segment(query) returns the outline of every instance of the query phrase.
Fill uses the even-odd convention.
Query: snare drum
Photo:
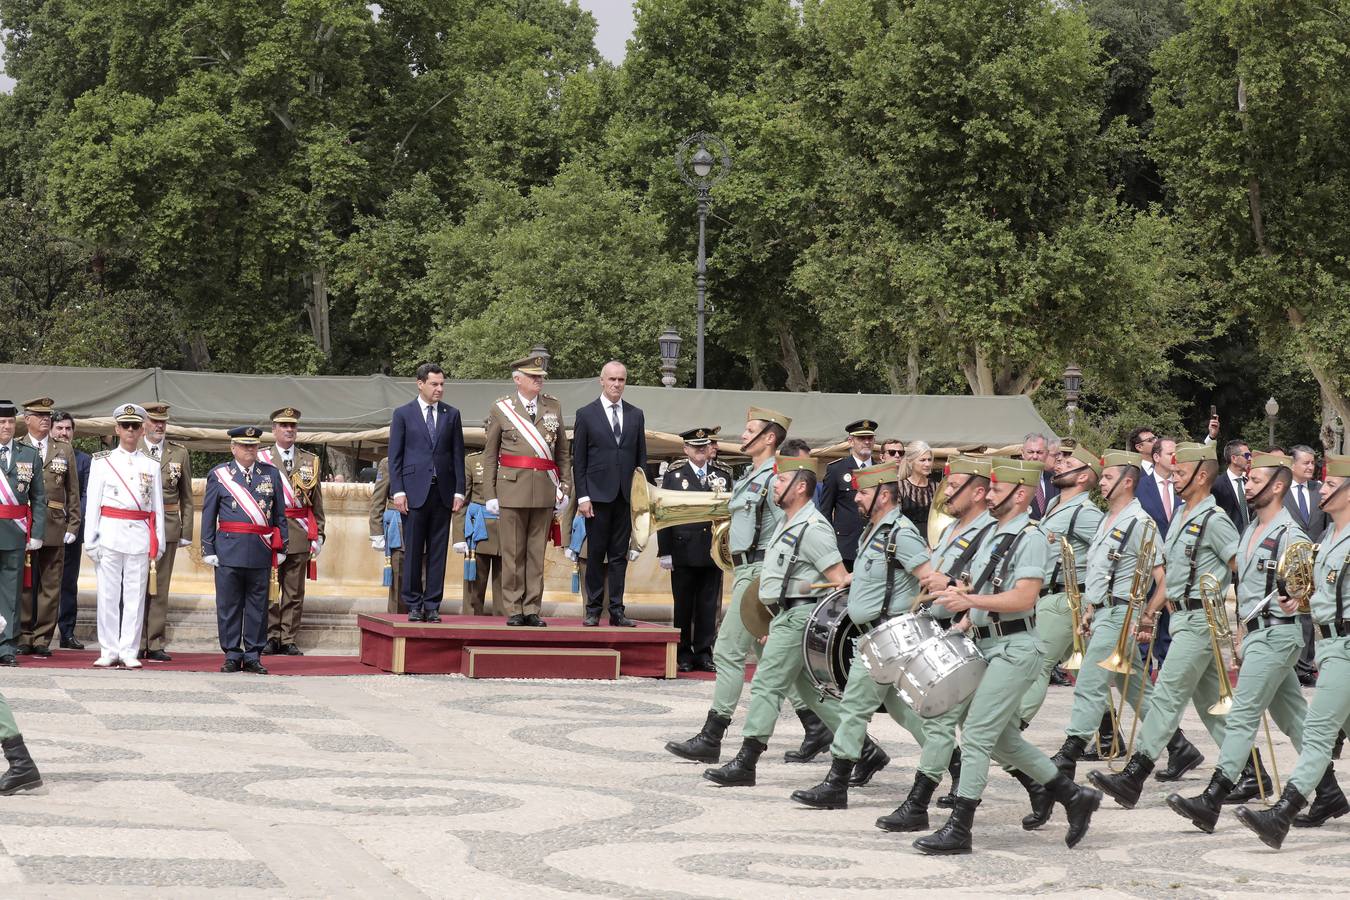
[[[847,616],[848,588],[842,588],[826,596],[815,608],[806,624],[802,644],[805,672],[821,694],[841,698],[849,670],[862,629]]]
[[[858,645],[862,661],[867,668],[872,679],[881,685],[894,685],[900,677],[904,664],[916,649],[926,640],[943,634],[944,630],[930,615],[908,613],[888,620],[878,625],[861,638]]]
[[[939,716],[962,703],[975,691],[987,667],[987,662],[973,641],[962,632],[952,631],[927,640],[914,651],[904,665],[895,687],[901,698],[923,718]]]

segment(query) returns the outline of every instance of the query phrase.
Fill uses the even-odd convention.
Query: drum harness
[[[1350,634],[1350,630],[1345,625],[1343,617],[1344,607],[1344,590],[1347,569],[1350,569],[1350,555],[1342,559],[1341,568],[1330,576],[1334,578],[1336,602],[1334,620],[1332,624],[1315,625],[1318,635],[1323,639]]]
[[[1266,572],[1265,595],[1269,595],[1277,587],[1279,550],[1280,542],[1290,526],[1282,525],[1273,534],[1266,537],[1258,546],[1258,551],[1268,551],[1267,559],[1256,562],[1256,570]],[[1248,633],[1264,627],[1281,624],[1288,624],[1295,619],[1288,617],[1278,616],[1272,612],[1265,612],[1245,623]],[[1282,581],[1279,586],[1283,588]]]
[[[1006,580],[1013,561],[1013,552],[1024,536],[1036,526],[1029,525],[1024,529],[1014,534],[1004,535],[992,552],[986,567],[970,590],[970,594],[979,594],[985,583],[992,583],[995,588],[1002,588]],[[991,637],[1009,635],[1029,630],[1035,625],[1034,606],[1028,615],[1009,623],[1005,626],[1000,624],[1001,617],[998,612],[991,611],[987,612],[992,624],[986,627],[972,626],[973,639],[978,640]],[[998,568],[998,576],[993,575]]]
[[[1117,548],[1108,551],[1108,557],[1111,561],[1107,582],[1107,595],[1103,602],[1102,606],[1108,609],[1116,605],[1127,603],[1129,598],[1118,598],[1111,595],[1111,591],[1114,586],[1120,562],[1124,555],[1123,549],[1127,544],[1134,529],[1140,520],[1136,517],[1132,519],[1123,532],[1118,528],[1112,529],[1117,536]]]
[[[739,566],[749,565],[763,560],[765,553],[759,547],[762,531],[764,503],[770,491],[766,483],[771,479],[766,479],[764,487],[755,491],[758,499],[754,507],[755,529],[750,550],[739,554],[732,553],[733,566]],[[760,484],[752,477],[751,481],[752,485]]]
[[[778,540],[782,541],[788,540],[793,549],[792,554],[784,571],[778,601],[767,605],[771,613],[776,616],[781,612],[803,605],[816,602],[820,598],[811,596],[803,597],[787,597],[787,590],[791,575],[800,555],[801,538],[813,522],[807,520],[795,535],[789,530],[785,530]]]
[[[995,526],[996,522],[990,522],[981,528],[966,544],[961,553],[948,570],[948,586],[955,586],[959,580],[969,580],[969,573],[967,567],[982,544],[985,537]],[[931,600],[922,609],[943,627],[950,627],[954,616],[936,616],[931,611]],[[958,537],[956,544],[960,541]]]
[[[1189,562],[1189,574],[1181,596],[1174,604],[1182,611],[1203,610],[1203,601],[1199,598],[1192,598],[1191,592],[1196,580],[1199,564],[1199,556],[1205,532],[1212,517],[1219,510],[1212,508],[1206,512],[1197,525],[1193,526],[1188,524],[1183,531],[1183,535],[1194,527],[1195,540],[1184,550]]]

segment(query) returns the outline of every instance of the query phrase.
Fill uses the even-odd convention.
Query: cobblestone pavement
[[[828,812],[800,808],[786,799],[791,790],[819,782],[826,764],[787,765],[781,754],[801,739],[795,718],[784,717],[752,789],[720,789],[700,778],[702,768],[664,753],[663,741],[690,736],[703,721],[710,683],[471,681],[457,677],[276,678],[144,672],[7,670],[3,687],[48,784],[42,793],[0,799],[0,896],[23,897],[494,897],[832,897],[1078,895],[1088,890],[1123,896],[1314,895],[1350,891],[1350,817],[1316,830],[1294,830],[1281,853],[1267,850],[1226,812],[1215,835],[1205,836],[1165,809],[1166,786],[1152,781],[1138,810],[1123,811],[1107,800],[1079,850],[1064,848],[1062,811],[1039,833],[1020,830],[1026,796],[1011,779],[995,774],[976,819],[974,856],[934,859],[915,854],[907,836],[880,833],[871,823],[896,805],[910,785],[917,748],[889,719],[872,728],[894,760],[867,788],[853,790],[848,810]],[[1029,736],[1050,752],[1058,746],[1070,702],[1069,690],[1056,688]],[[1208,780],[1208,764],[1182,782],[1183,793],[1197,794]],[[1212,763],[1217,754],[1191,715],[1186,724]],[[1282,774],[1292,770],[1293,751],[1281,738],[1278,755]],[[725,757],[739,745],[737,717]]]

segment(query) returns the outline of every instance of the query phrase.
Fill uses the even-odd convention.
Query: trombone
[[[1072,630],[1072,653],[1061,665],[1066,670],[1080,670],[1084,659],[1085,647],[1082,631],[1082,603],[1081,592],[1077,580],[1075,552],[1068,538],[1060,535],[1061,567],[1064,573],[1064,583],[1067,602],[1071,614]]]
[[[1131,757],[1141,715],[1147,677],[1152,665],[1155,641],[1150,641],[1148,654],[1145,660],[1140,690],[1133,707],[1129,707],[1129,681],[1138,652],[1133,625],[1147,601],[1152,575],[1156,525],[1149,517],[1144,523],[1129,595],[1118,641],[1111,655],[1097,664],[1101,667],[1124,677],[1118,710],[1112,710],[1113,730],[1112,742],[1103,760],[1112,760]],[[1132,708],[1134,715],[1127,743],[1122,752],[1120,737],[1124,713],[1127,708]]]

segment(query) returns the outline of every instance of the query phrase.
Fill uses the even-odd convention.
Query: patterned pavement
[[[827,766],[784,764],[781,753],[801,739],[795,718],[784,717],[752,789],[720,789],[698,777],[703,767],[677,760],[661,750],[665,740],[690,736],[703,721],[711,684],[630,679],[614,682],[470,681],[460,677],[271,678],[156,672],[6,670],[3,687],[48,784],[42,793],[0,799],[0,896],[65,898],[165,896],[182,897],[549,897],[696,898],[1080,895],[1086,891],[1133,897],[1243,896],[1279,892],[1300,897],[1350,891],[1350,818],[1291,834],[1282,853],[1267,850],[1226,812],[1215,836],[1203,835],[1168,811],[1161,800],[1172,788],[1152,782],[1138,810],[1123,811],[1107,800],[1085,842],[1074,852],[1064,848],[1062,811],[1039,833],[1019,829],[1026,797],[1012,780],[996,774],[976,818],[975,855],[934,860],[911,851],[908,836],[882,834],[871,823],[898,803],[910,784],[917,748],[889,719],[872,728],[894,760],[868,787],[852,791],[848,811],[804,810],[786,799],[791,790],[818,782]],[[1030,737],[1053,752],[1070,704],[1069,690],[1054,689]],[[1199,793],[1210,775],[1206,765],[1182,782],[1185,794]],[[1212,762],[1217,755],[1190,714],[1186,726]],[[1292,770],[1293,750],[1280,738],[1281,773]],[[724,760],[738,747],[737,720]]]

